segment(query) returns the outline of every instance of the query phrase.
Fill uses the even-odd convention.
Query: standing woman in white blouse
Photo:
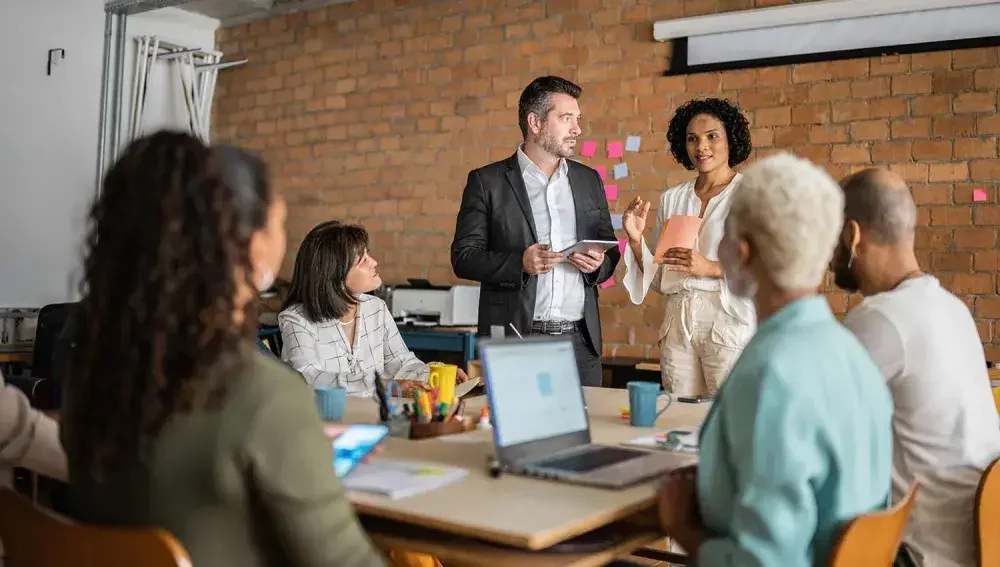
[[[709,98],[690,101],[678,108],[668,127],[667,139],[676,161],[689,170],[698,170],[697,178],[664,191],[660,198],[653,243],[658,239],[665,224],[672,215],[698,216],[702,219],[693,249],[672,248],[656,260],[642,237],[650,204],[637,197],[629,205],[623,216],[623,226],[630,242],[624,256],[626,267],[625,286],[633,303],[638,305],[644,300],[651,285],[664,296],[664,318],[659,330],[661,372],[664,387],[676,395],[689,396],[715,394],[753,332],[756,320],[752,299],[734,296],[725,284],[718,260],[718,249],[733,193],[738,190],[740,174],[731,169],[748,159],[752,148],[748,122],[739,109],[728,100]]]
[[[368,294],[383,283],[377,271],[377,263],[369,253],[369,236],[364,228],[332,221],[319,224],[308,233],[297,252],[291,286],[278,320],[283,342],[281,358],[301,374],[312,387],[344,386],[349,395],[370,396],[374,393],[376,375],[397,380],[406,396],[416,388],[427,388],[429,369],[405,344],[384,300]],[[458,382],[466,381],[466,374],[459,368]]]

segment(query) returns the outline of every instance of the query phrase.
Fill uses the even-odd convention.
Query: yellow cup
[[[428,382],[431,388],[437,391],[437,396],[436,401],[439,403],[451,403],[454,398],[458,367],[454,365],[444,364],[430,364]]]

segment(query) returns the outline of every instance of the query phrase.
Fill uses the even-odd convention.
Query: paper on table
[[[611,218],[613,229],[618,230],[622,229],[623,226],[622,221],[622,214],[611,214]]]
[[[615,180],[624,178],[628,176],[628,167],[626,163],[617,163],[613,169],[613,175]]]
[[[585,157],[591,157],[596,154],[597,144],[595,141],[583,141],[581,148],[581,155]]]
[[[598,285],[602,289],[604,289],[615,286],[615,281],[613,275],[612,277]]]
[[[618,186],[614,184],[609,185],[604,186],[607,200],[617,200],[618,196]]]
[[[462,398],[475,388],[480,382],[480,378],[479,377],[475,378],[471,378],[464,383],[456,384],[454,392],[455,398]]]
[[[462,480],[469,472],[465,469],[433,463],[383,458],[370,462],[360,464],[341,481],[346,490],[380,494],[395,500],[436,489]]]
[[[675,429],[660,433],[638,437],[621,443],[622,445],[648,449],[656,449],[680,453],[695,454],[699,453],[699,427],[694,427]]]
[[[607,178],[607,170],[605,166],[595,166],[594,170],[595,169],[602,180],[606,180]]]
[[[609,158],[617,158],[622,157],[622,142],[609,142],[607,145],[607,152]]]
[[[982,189],[973,189],[973,202],[986,202],[988,199],[986,191]]]
[[[662,264],[665,253],[671,248],[684,248],[693,249],[701,223],[701,218],[693,215],[673,215],[668,219],[658,240],[654,254],[654,261]]]
[[[641,138],[638,136],[628,136],[626,140],[625,146],[625,150],[631,152],[638,152],[640,148],[641,142]]]

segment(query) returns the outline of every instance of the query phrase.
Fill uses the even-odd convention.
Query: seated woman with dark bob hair
[[[427,387],[429,367],[406,347],[385,301],[368,294],[383,283],[377,271],[377,263],[369,253],[369,235],[363,227],[328,221],[315,226],[303,240],[296,257],[291,287],[278,319],[283,342],[282,359],[302,374],[312,387],[341,386],[351,395],[370,396],[375,392],[375,375],[397,380],[404,392]],[[468,378],[460,368],[457,381],[462,382]]]

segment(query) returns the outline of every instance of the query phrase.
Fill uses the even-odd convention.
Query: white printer
[[[397,324],[421,326],[474,326],[478,324],[478,310],[480,286],[472,285],[436,286],[424,279],[408,279],[409,285],[396,286],[392,291],[391,304],[391,312]]]

